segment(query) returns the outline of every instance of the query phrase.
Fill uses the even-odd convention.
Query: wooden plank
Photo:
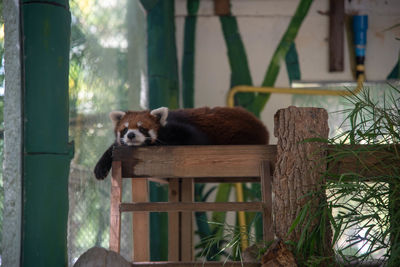
[[[329,72],[344,71],[344,10],[344,0],[330,0],[329,25]]]
[[[180,219],[179,212],[169,212],[168,215],[168,261],[180,261],[179,254],[179,237]],[[179,183],[179,179],[169,179],[169,195],[168,202],[173,203],[179,202],[179,190],[180,192]]]
[[[121,161],[113,161],[112,164],[111,188],[111,192],[110,215],[110,230],[109,249],[118,253],[120,252],[120,245],[121,223],[121,214],[119,208],[122,198],[122,189],[121,166]]]
[[[239,145],[237,146],[173,146],[141,147],[137,148],[124,146],[116,147],[113,152],[113,156],[114,160],[124,160],[124,165],[122,173],[123,177],[144,177],[167,178],[206,177],[256,177],[260,174],[258,169],[260,160],[268,160],[274,164],[276,156],[276,145]]]
[[[180,243],[181,249],[180,261],[192,261],[194,253],[193,248],[194,250],[193,237],[193,214],[190,210],[189,212],[181,212],[181,237]],[[194,201],[194,188],[193,179],[181,179],[181,202],[187,202],[189,203]]]
[[[260,182],[260,177],[206,177],[202,178],[194,178],[194,182],[197,183],[245,183],[249,182],[252,183],[256,183]]]
[[[158,202],[137,202],[135,203],[121,203],[120,208],[120,212],[139,211],[158,212],[181,211],[241,211],[262,211],[263,207],[263,202],[230,202],[206,203],[200,202],[188,203],[182,202],[178,203]]]
[[[258,179],[258,166],[256,167],[251,164],[246,164],[248,160],[242,159],[249,159],[253,160],[255,164],[262,160],[266,160],[271,162],[271,169],[274,170],[276,158],[276,145],[258,145],[253,146],[199,146],[155,147],[142,147],[138,148],[126,147],[117,147],[113,152],[114,161],[124,159],[122,163],[122,176],[130,178],[133,177],[151,177],[154,173],[156,178],[181,177],[176,173],[183,174],[181,178],[190,177],[196,177],[195,182],[211,182],[208,178],[217,182],[221,181],[226,182],[235,179],[246,179],[243,177],[252,177],[249,179]],[[364,153],[362,165],[360,164],[359,159],[350,153],[348,155],[334,163],[328,163],[328,168],[332,173],[355,172],[360,172],[365,175],[380,175],[379,169],[383,169],[386,161],[376,153]],[[365,145],[349,146],[349,150],[365,150]],[[334,144],[328,147],[328,153],[335,153],[336,149]],[[242,168],[252,168],[252,170],[243,171]],[[235,163],[242,162],[239,168]],[[165,175],[161,172],[165,168]],[[196,172],[202,175],[196,176]],[[154,165],[155,170],[151,170]]]
[[[267,161],[262,161],[260,166],[261,188],[262,200],[264,204],[263,213],[262,211],[263,219],[263,234],[264,242],[273,241],[274,239],[273,227],[272,206],[272,176],[270,168],[270,163]]]
[[[338,160],[334,162],[328,162],[327,167],[328,172],[332,174],[351,173],[351,172],[359,174],[365,177],[388,175],[388,171],[387,166],[393,164],[392,152],[388,153],[386,150],[389,146],[383,145],[380,147],[375,147],[372,152],[370,147],[369,149],[367,145],[347,145],[335,146],[331,145],[327,147],[329,156],[334,155],[338,155],[333,157]],[[396,149],[400,149],[400,145],[399,147]]]
[[[201,266],[211,267],[261,267],[261,263],[253,262],[234,262],[230,261],[224,262],[204,262],[200,261],[192,262],[173,262],[169,261],[167,262],[133,262],[131,266],[144,267],[164,266],[167,267],[203,267]]]
[[[147,261],[150,259],[149,254],[149,216],[148,212],[141,211],[133,213],[132,223],[133,229],[133,261]],[[148,202],[148,184],[147,179],[132,179],[132,202]]]

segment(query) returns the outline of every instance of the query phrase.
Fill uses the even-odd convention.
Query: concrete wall
[[[22,125],[21,76],[20,53],[19,10],[19,1],[5,0],[3,6],[3,14],[5,22],[5,84],[4,127],[5,131],[4,138],[4,166],[3,170],[4,200],[2,242],[2,257],[1,262],[3,266],[20,266],[21,230],[21,206],[22,192],[21,188],[22,170],[21,164],[22,160]]]
[[[271,58],[300,0],[231,0],[232,12],[237,18],[240,31],[246,50],[254,85],[260,86]],[[196,37],[195,106],[215,106],[226,105],[226,96],[230,83],[230,71],[228,63],[226,47],[218,17],[214,16],[213,0],[200,0]],[[346,1],[346,13],[352,13],[356,11],[369,15],[369,24],[366,61],[366,75],[368,80],[384,80],[394,66],[398,59],[400,43],[395,37],[400,37],[400,27],[388,31],[384,30],[398,23],[400,18],[400,1],[396,0],[376,1],[377,0]],[[315,0],[296,38],[296,45],[298,50],[302,80],[315,80],[319,81],[336,80],[352,80],[347,46],[345,43],[345,68],[344,72],[328,73],[328,46],[329,20],[328,16],[320,14],[329,10],[329,0]],[[273,116],[277,109],[286,107],[294,103],[292,95],[273,94],[268,102],[262,114],[262,119],[272,133],[273,129]],[[182,56],[184,15],[186,15],[186,0],[176,0],[176,18],[178,57]],[[286,69],[283,63],[275,86],[289,86]],[[270,141],[274,144],[277,140],[273,137]]]

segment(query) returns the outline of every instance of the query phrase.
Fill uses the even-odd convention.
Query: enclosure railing
[[[149,212],[169,212],[168,227],[168,261],[156,265],[167,266],[194,266],[193,247],[192,211],[260,211],[263,215],[263,240],[270,241],[278,238],[297,242],[300,238],[302,229],[298,227],[289,232],[299,211],[310,198],[304,197],[308,192],[320,189],[325,182],[323,174],[328,168],[331,173],[360,172],[369,172],[374,169],[367,166],[379,167],[382,162],[372,154],[366,154],[360,165],[360,158],[348,156],[334,162],[327,162],[327,153],[335,148],[317,140],[328,137],[327,111],[319,108],[301,108],[291,107],[277,111],[274,118],[275,124],[274,134],[278,139],[277,145],[200,146],[121,147],[116,147],[113,152],[110,227],[110,249],[119,253],[120,245],[121,212],[133,212],[133,266],[153,266],[149,261]],[[252,202],[205,203],[193,202],[193,185],[196,181],[200,183],[217,182],[261,182],[261,201]],[[169,202],[148,202],[148,194],[147,183],[150,178],[169,182]],[[122,178],[132,178],[132,203],[122,203]],[[327,237],[324,245],[328,248],[326,256],[333,256],[331,227],[327,225]],[[260,266],[260,263],[246,262],[232,262],[227,266]],[[201,262],[205,266],[222,266],[222,263]],[[319,199],[310,199],[316,203],[311,207],[318,207]],[[349,149],[357,149],[361,146],[350,146]],[[316,141],[302,142],[312,138]],[[325,223],[330,224],[328,218]]]

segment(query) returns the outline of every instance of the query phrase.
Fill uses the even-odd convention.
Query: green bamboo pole
[[[166,106],[172,109],[179,107],[179,86],[176,48],[175,37],[174,8],[174,0],[151,0],[140,0],[147,13],[147,19],[148,49],[147,56],[148,72],[149,94],[149,109],[157,108],[161,106]]]
[[[72,147],[68,143],[68,83],[69,61],[70,27],[70,14],[67,0],[49,1],[43,2],[22,1],[22,26],[23,42],[22,46],[23,60],[23,116],[24,120],[23,131],[23,197],[22,254],[21,266],[67,266],[67,229],[68,207],[68,185],[69,165],[73,153]]]
[[[187,8],[188,14],[185,19],[184,30],[183,58],[182,61],[182,90],[183,108],[194,108],[194,87],[195,50],[196,31],[197,17],[197,13],[199,6],[199,0],[187,0]]]
[[[179,85],[178,78],[177,57],[175,39],[174,4],[174,0],[141,0],[141,3],[146,10],[147,14],[147,34],[148,42],[147,58],[149,93],[149,108],[152,109],[164,106],[174,109],[179,107]],[[150,213],[150,257],[152,261],[167,260],[168,254],[168,245],[166,241],[168,238],[168,230],[167,228],[168,222],[166,213]],[[150,183],[150,201],[166,201],[168,196],[167,187]]]

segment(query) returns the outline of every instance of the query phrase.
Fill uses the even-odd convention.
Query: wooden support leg
[[[122,188],[121,165],[121,161],[112,161],[111,195],[110,214],[110,233],[109,246],[110,250],[114,251],[118,253],[120,252],[120,244],[121,222],[121,214],[119,210],[119,206],[121,202],[122,198]]]
[[[132,224],[133,228],[133,262],[149,261],[150,257],[149,256],[149,212],[133,212]],[[147,179],[136,179],[138,178],[130,180],[132,181],[132,202],[148,202],[148,184]]]
[[[181,212],[181,239],[180,243],[181,247],[181,261],[192,261],[193,259],[193,219],[193,212]],[[181,186],[181,202],[194,202],[194,188],[193,179],[188,179],[184,178],[186,179],[182,179]]]
[[[264,208],[262,213],[263,223],[263,237],[264,241],[270,241],[274,240],[273,226],[272,211],[272,177],[270,167],[270,161],[262,161],[260,168],[261,192],[262,196],[262,200],[264,204]]]
[[[169,212],[168,215],[168,261],[179,261],[179,240],[180,236],[179,231],[179,212]],[[179,202],[180,192],[179,183],[179,179],[174,178],[169,180],[169,202]]]

